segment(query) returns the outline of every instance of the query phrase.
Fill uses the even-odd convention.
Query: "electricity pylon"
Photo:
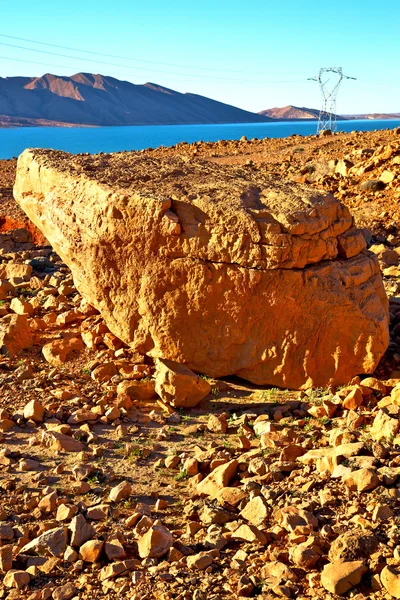
[[[336,114],[336,101],[340,85],[343,79],[350,79],[355,80],[356,78],[344,75],[341,67],[329,67],[320,69],[318,76],[309,79],[307,80],[320,82],[319,83],[322,95],[322,106],[320,110],[317,129],[317,133],[326,130],[337,131]],[[326,79],[325,74],[330,73],[338,76],[337,78],[333,77],[333,82],[330,76]]]

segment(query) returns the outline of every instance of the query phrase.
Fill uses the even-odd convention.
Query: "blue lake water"
[[[169,146],[185,141],[189,143],[197,141],[211,141],[239,139],[243,136],[250,138],[282,138],[294,134],[307,136],[316,133],[317,122],[303,122],[284,121],[271,123],[200,125],[126,126],[87,128],[41,127],[26,127],[6,129],[0,129],[0,158],[11,158],[19,155],[24,149],[37,147],[58,149],[74,153],[84,153],[113,152],[127,150],[139,150],[150,147]],[[380,129],[390,129],[400,126],[400,120],[372,120],[338,121],[337,125],[338,131],[368,131]]]

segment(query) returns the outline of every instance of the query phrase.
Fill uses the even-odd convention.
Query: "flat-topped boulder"
[[[296,389],[346,383],[356,374],[372,373],[388,344],[388,305],[376,257],[365,249],[364,236],[355,228],[349,210],[334,197],[297,184],[280,182],[251,167],[225,166],[177,157],[154,159],[151,152],[73,156],[59,151],[27,150],[19,157],[14,194],[19,204],[71,269],[77,289],[103,316],[112,332],[137,350],[150,356],[182,363],[194,371],[215,377],[235,374],[252,382]]]

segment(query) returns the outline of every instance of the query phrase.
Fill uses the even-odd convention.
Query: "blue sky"
[[[311,0],[306,2],[267,0],[204,0],[195,2],[176,0],[118,0],[113,3],[103,0],[69,0],[63,3],[52,0],[21,0],[17,1],[0,0],[0,34],[106,54],[102,56],[46,46],[0,36],[0,76],[26,75],[35,76],[48,72],[69,75],[82,71],[106,74],[137,83],[154,82],[180,91],[197,93],[253,111],[290,104],[319,108],[320,98],[318,84],[306,80],[318,73],[320,67],[340,66],[346,74],[357,77],[357,81],[344,81],[339,93],[337,108],[338,113],[377,112],[400,112],[400,0],[338,0],[334,3]],[[65,56],[50,55],[43,52],[51,52]]]

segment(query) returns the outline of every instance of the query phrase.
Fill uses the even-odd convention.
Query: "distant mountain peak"
[[[0,78],[0,122],[28,122],[44,124],[48,123],[83,125],[141,125],[231,123],[265,122],[271,120],[267,117],[231,106],[199,95],[182,93],[151,82],[139,85],[100,74],[81,72],[68,77],[47,73],[40,77],[26,78],[22,77]]]
[[[298,107],[293,105],[289,105],[281,108],[278,107],[267,109],[259,112],[259,114],[275,119],[285,120],[289,120],[306,119],[313,120],[318,119],[319,115],[319,110],[310,108],[302,107]]]

